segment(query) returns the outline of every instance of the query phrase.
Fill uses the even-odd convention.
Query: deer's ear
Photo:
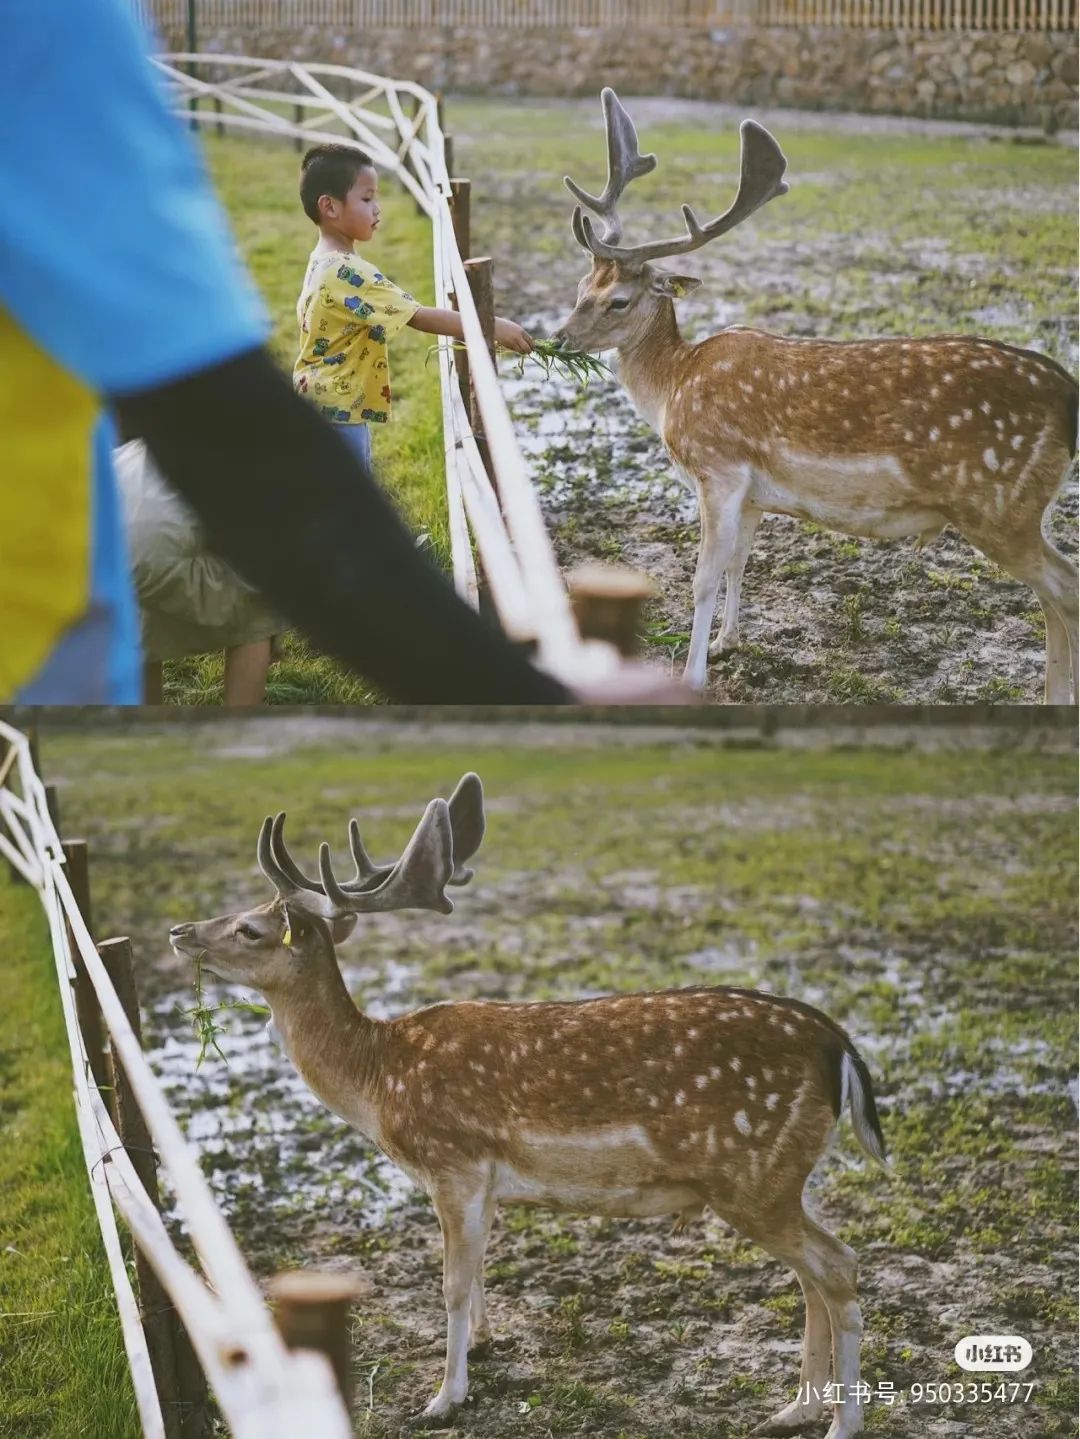
[[[356,926],[358,919],[357,914],[345,914],[328,921],[332,939],[335,945],[340,943],[351,935]]]
[[[699,278],[687,275],[679,275],[661,271],[655,271],[652,278],[651,288],[653,292],[674,300],[682,298],[699,288],[702,282]]]

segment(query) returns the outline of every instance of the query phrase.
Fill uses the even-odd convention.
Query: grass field
[[[0,1430],[5,1439],[137,1439],[139,1428],[109,1273],[98,1230],[73,1109],[71,1072],[46,922],[35,892],[0,875],[0,950],[4,957],[5,1002],[0,1008],[0,1107],[4,1136],[0,1149]]]
[[[959,1379],[951,1348],[966,1333],[1023,1333],[1035,1347],[1032,1402],[980,1407],[978,1432],[999,1439],[1065,1439],[1075,1433],[1075,1141],[1076,763],[1067,737],[1041,750],[1037,732],[981,750],[953,726],[943,738],[913,729],[910,748],[723,748],[701,732],[458,726],[282,717],[278,722],[43,732],[44,763],[71,830],[89,835],[98,932],[132,935],[152,1057],[248,1257],[260,1275],[302,1263],[364,1268],[374,1289],[352,1324],[359,1433],[389,1439],[435,1389],[444,1335],[436,1222],[428,1202],[404,1188],[375,1149],[316,1103],[255,1018],[234,1016],[223,1046],[232,1063],[195,1065],[195,1043],[177,1007],[190,1004],[191,974],[168,950],[167,926],[269,898],[252,853],[262,815],[286,807],[293,852],[307,864],[324,837],[339,851],[352,813],[377,859],[397,853],[428,798],[474,767],[487,786],[490,825],[472,883],[449,918],[416,913],[372,917],[340,953],[354,997],[379,1015],[450,998],[537,999],[695,983],[759,985],[816,1003],[846,1026],[869,1061],[893,1164],[888,1176],[861,1162],[846,1123],[811,1187],[812,1208],[859,1253],[866,1379],[908,1394],[913,1384]],[[791,1276],[713,1218],[673,1238],[665,1221],[612,1222],[506,1209],[493,1237],[489,1271],[496,1349],[472,1367],[475,1401],[453,1433],[495,1439],[519,1429],[551,1439],[587,1432],[603,1439],[739,1439],[794,1391],[802,1308]],[[972,1421],[970,1408],[871,1403],[868,1431],[898,1439],[947,1439]]]

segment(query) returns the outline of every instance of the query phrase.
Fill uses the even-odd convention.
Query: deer
[[[795,1271],[807,1309],[798,1396],[754,1433],[783,1436],[826,1418],[826,1401],[837,1394],[827,1439],[848,1439],[864,1425],[858,1387],[861,1326],[854,1251],[810,1216],[803,1189],[847,1111],[860,1147],[885,1167],[885,1145],[868,1068],[843,1028],[808,1003],[749,988],[703,986],[554,1002],[444,1001],[388,1019],[366,1016],[348,994],[334,947],[352,932],[360,915],[405,909],[453,912],[445,887],[466,884],[486,827],[481,781],[470,772],[449,799],[433,798],[395,865],[373,865],[352,819],[348,834],[356,874],[339,884],[326,842],[318,848],[318,881],[305,874],[285,847],[285,812],[265,818],[258,839],[257,860],[276,897],[250,910],[170,928],[173,949],[222,979],[262,992],[279,1040],[306,1084],[328,1108],[367,1137],[431,1198],[441,1228],[447,1339],[443,1383],[414,1423],[440,1423],[468,1398],[468,1354],[490,1338],[484,1292],[484,1257],[497,1206],[523,1204],[610,1217],[675,1216],[678,1230],[710,1210]],[[827,1390],[830,1365],[838,1389]]]
[[[591,267],[578,286],[576,303],[554,338],[582,351],[616,351],[618,378],[642,418],[656,431],[677,471],[699,498],[700,539],[693,585],[693,619],[684,681],[698,691],[706,685],[708,661],[738,646],[742,579],[759,521],[765,513],[785,514],[851,535],[882,539],[913,538],[920,549],[951,525],[994,563],[1035,590],[1045,618],[1045,700],[1053,705],[1077,702],[1078,570],[1046,537],[1043,523],[1076,453],[1078,383],[1059,364],[1038,352],[964,334],[846,341],[781,335],[735,325],[694,343],[683,340],[674,303],[701,286],[699,277],[668,271],[653,262],[689,254],[732,230],[787,189],[785,155],[769,131],[749,118],[740,125],[740,176],[736,196],[726,212],[703,224],[690,204],[683,204],[684,234],[672,239],[625,245],[618,203],[628,185],[656,168],[657,156],[640,152],[635,124],[611,87],[602,92],[609,172],[603,192],[595,196],[566,175],[564,182],[577,202],[570,221],[574,238],[591,256]],[[722,576],[726,593],[720,632],[709,644]]]

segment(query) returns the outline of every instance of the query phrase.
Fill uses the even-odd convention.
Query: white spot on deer
[[[928,433],[928,438],[930,442],[937,442],[940,438],[941,432],[939,428],[935,426],[930,429]]]
[[[649,1099],[649,1106],[653,1108],[658,1108],[660,1103],[659,1097],[653,1094]]]
[[[783,1030],[786,1035],[793,1036],[797,1033],[796,1029],[794,1025],[787,1023],[783,1023]]]
[[[677,1057],[681,1057],[685,1051],[685,1047],[682,1043],[678,1043],[673,1046],[673,1054]]]
[[[751,1075],[747,1075],[745,1078],[746,1087],[751,1091],[755,1089],[757,1084],[757,1080],[755,1076]]]
[[[999,511],[1003,511],[1005,507],[1005,486],[999,483],[994,485],[995,503],[996,507]]]
[[[763,1068],[762,1073],[763,1079],[767,1082],[771,1082],[773,1075],[773,1071],[768,1068]]]
[[[723,1142],[725,1149],[733,1149],[735,1143],[731,1136],[725,1136]]]
[[[709,1077],[714,1080],[715,1080],[721,1077],[722,1071],[719,1066],[712,1066],[709,1071]]]
[[[939,386],[932,386],[929,392],[930,398],[935,399],[939,399],[941,391]]]
[[[678,1090],[674,1096],[674,1104],[678,1107],[684,1106],[686,1101],[686,1096],[684,1091]]]
[[[1011,448],[1014,450],[1019,450],[1024,443],[1024,436],[1018,433],[1012,436],[1010,442]]]
[[[1040,376],[1035,372],[1033,371],[1028,374],[1029,383],[1033,386],[1037,386],[1040,382]]]
[[[1012,426],[1016,427],[1019,422],[1019,416],[1014,412],[1009,412],[1009,420]]]
[[[811,373],[808,371],[803,371],[801,377],[802,381],[805,383],[809,383],[811,379]]]
[[[748,1136],[752,1133],[752,1126],[748,1117],[745,1111],[739,1109],[734,1116],[734,1125],[743,1135]]]
[[[772,1111],[776,1106],[779,1100],[779,1094],[774,1092],[767,1095],[765,1099],[765,1106],[767,1110]]]
[[[962,422],[962,416],[958,414],[949,417],[949,425],[954,429],[959,428]]]
[[[942,376],[942,382],[946,384],[952,383],[954,377],[951,372],[945,372]]]
[[[703,1090],[707,1086],[708,1080],[708,1075],[702,1074],[695,1077],[694,1083],[699,1090]]]
[[[709,1126],[706,1136],[706,1154],[710,1157],[714,1156],[717,1148],[716,1139],[716,1130],[715,1126]]]
[[[733,1057],[729,1062],[729,1066],[733,1072],[738,1073],[741,1069],[741,1060],[737,1057]]]
[[[753,378],[757,379],[761,378],[763,373],[761,368],[754,368],[752,372]]]
[[[692,1027],[687,1030],[687,1038],[693,1040],[699,1037],[699,1031],[696,1027]]]
[[[988,400],[984,400],[980,403],[979,407],[982,413],[988,416],[992,413],[992,405]]]
[[[962,412],[964,420],[967,421],[971,420],[973,416],[973,410],[970,408],[964,408]]]
[[[982,454],[982,460],[989,470],[994,471],[999,468],[999,462],[996,453],[992,447],[988,447]]]
[[[909,444],[914,442],[915,437],[913,432],[909,430],[905,430],[903,433],[903,440]]]

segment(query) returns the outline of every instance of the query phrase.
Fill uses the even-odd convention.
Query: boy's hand
[[[534,343],[531,336],[520,326],[511,321],[496,317],[494,328],[494,337],[497,344],[504,348],[523,355],[531,353],[534,348]]]

